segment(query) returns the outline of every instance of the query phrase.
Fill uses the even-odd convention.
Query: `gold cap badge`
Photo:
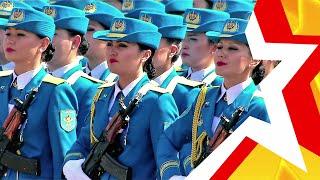
[[[3,11],[12,11],[14,7],[13,3],[10,1],[4,1],[2,2],[1,2],[0,6],[0,10]]]
[[[192,11],[188,13],[185,20],[186,20],[186,22],[190,24],[194,24],[198,25],[200,22],[200,14],[194,11]]]
[[[129,11],[133,9],[134,9],[134,4],[133,0],[124,0],[122,4],[122,11]]]
[[[125,22],[122,20],[117,20],[112,24],[111,31],[114,32],[124,32],[126,27]]]
[[[146,14],[143,14],[140,16],[140,20],[147,22],[152,23],[152,17]]]
[[[213,8],[214,10],[225,11],[227,8],[227,2],[224,0],[218,0],[214,3]]]
[[[234,33],[238,31],[239,27],[239,26],[238,22],[231,20],[233,21],[228,21],[225,25],[223,31],[229,33]]]
[[[56,10],[52,7],[47,7],[44,9],[44,13],[48,15],[49,16],[53,17],[53,19],[56,15]]]
[[[87,4],[84,9],[84,12],[88,14],[90,14],[94,13],[97,9],[95,4],[93,3],[89,3],[91,4]]]
[[[11,22],[12,21],[15,21],[20,22],[24,20],[24,11],[19,9],[18,9],[14,11],[10,17]]]

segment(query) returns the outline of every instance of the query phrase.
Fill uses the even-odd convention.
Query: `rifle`
[[[127,107],[122,103],[120,101],[120,111],[115,114],[106,128],[100,136],[98,142],[94,144],[94,145],[86,159],[82,165],[82,168],[85,174],[86,174],[92,179],[98,179],[105,172],[106,172],[120,180],[131,179],[132,171],[130,167],[127,167],[117,162],[116,158],[122,153],[123,149],[120,143],[121,132],[126,128],[130,119],[129,116],[142,98],[142,94],[138,93],[136,97],[131,101]]]
[[[40,168],[39,161],[35,159],[26,158],[22,156],[15,154],[21,146],[22,142],[19,140],[19,136],[17,132],[21,130],[22,126],[27,118],[27,110],[35,97],[35,94],[39,91],[35,87],[29,94],[24,102],[19,99],[15,98],[14,101],[16,102],[14,107],[9,114],[0,130],[0,176],[3,176],[8,168],[18,171],[38,176],[40,175]]]
[[[235,126],[244,110],[244,108],[242,107],[238,107],[232,115],[231,119],[229,119],[225,116],[220,116],[222,123],[220,123],[212,139],[211,139],[207,136],[203,142],[203,150],[199,159],[198,159],[194,162],[193,163],[194,168],[196,167],[207,157],[232,133],[232,128]]]

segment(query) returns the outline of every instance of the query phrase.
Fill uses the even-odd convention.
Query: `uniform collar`
[[[8,70],[13,70],[15,66],[14,62],[9,62],[9,63],[2,65],[1,66],[3,71]]]
[[[124,96],[125,98],[131,91],[139,82],[145,75],[145,73],[142,73],[140,76],[129,84],[122,90],[120,88],[118,84],[118,80],[117,83],[115,85],[114,98],[115,99],[117,95],[121,90]]]
[[[200,82],[202,82],[203,79],[215,69],[215,68],[214,64],[206,68],[198,71],[193,72],[191,67],[188,68],[188,76],[186,77],[190,77],[189,79]]]
[[[162,74],[153,80],[159,84],[160,87],[163,83],[171,73],[174,69],[172,66],[170,69],[166,71]]]
[[[73,68],[79,65],[79,62],[77,61],[75,62],[74,62],[59,68],[51,72],[52,75],[59,78],[62,78],[65,74],[66,73]]]
[[[42,68],[42,66],[39,67],[35,69],[24,73],[19,75],[16,75],[14,71],[13,76],[13,78],[11,84],[11,86],[16,77],[17,79],[17,89],[24,89],[27,84],[31,81]]]
[[[100,78],[104,72],[108,69],[108,66],[106,61],[104,61],[93,69],[91,71],[90,69],[87,62],[85,69],[86,74],[92,73],[91,74],[91,76],[97,79],[101,79]]]
[[[227,104],[229,105],[234,102],[234,100],[238,97],[240,93],[252,83],[252,79],[250,78],[245,81],[229,88],[230,89],[226,89],[223,84],[221,85],[219,99],[218,97],[217,102],[222,98],[225,93],[226,93]]]

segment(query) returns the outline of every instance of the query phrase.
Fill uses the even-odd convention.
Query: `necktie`
[[[221,99],[216,103],[215,112],[215,116],[220,117],[220,116],[223,112],[228,106],[227,102],[226,93],[225,93]]]
[[[9,104],[15,104],[14,99],[15,98],[19,97],[20,96],[21,90],[18,89],[17,81],[17,77],[16,77],[13,82],[10,88],[10,99]]]
[[[120,109],[120,101],[123,101],[124,97],[122,92],[120,91],[116,96],[115,100],[109,113],[109,119],[111,119]]]

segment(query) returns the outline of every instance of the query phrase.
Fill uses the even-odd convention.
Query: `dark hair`
[[[207,4],[207,9],[212,9],[213,7],[213,1],[209,0],[205,0]]]
[[[149,46],[138,43],[139,48],[141,51],[144,50],[151,50],[151,55],[147,60],[143,66],[143,70],[147,73],[149,79],[153,79],[155,76],[156,71],[153,65],[152,64],[152,59],[154,55],[155,51],[155,49],[150,47]]]
[[[46,62],[52,61],[51,60],[54,54],[54,50],[55,51],[51,43],[50,43],[47,48],[42,54],[41,59],[41,61]]]
[[[251,77],[253,80],[256,86],[257,85],[264,79],[265,74],[265,70],[262,64],[262,61],[260,61],[260,63],[252,70]]]
[[[256,85],[258,85],[267,75],[265,69],[265,67],[263,65],[263,59],[253,70],[251,74],[251,77]],[[274,67],[275,67],[282,61],[273,61],[274,65]]]
[[[85,37],[84,36],[84,35],[78,32],[73,30],[68,30],[67,28],[67,32],[69,33],[69,36],[74,36],[79,35],[81,38],[81,42],[78,49],[78,55],[85,55],[89,48],[89,44]]]
[[[52,58],[55,50],[54,49],[52,45],[52,43],[50,43],[46,49],[42,54],[41,57],[41,61],[44,62],[49,62]],[[46,38],[45,36],[41,36],[36,34],[40,39]]]
[[[172,57],[171,61],[173,64],[176,60],[177,62],[177,60],[181,54],[182,42],[181,44],[182,40],[173,38],[165,38],[167,41],[167,43],[172,45],[172,44],[177,46],[178,48],[178,50],[176,54]]]

